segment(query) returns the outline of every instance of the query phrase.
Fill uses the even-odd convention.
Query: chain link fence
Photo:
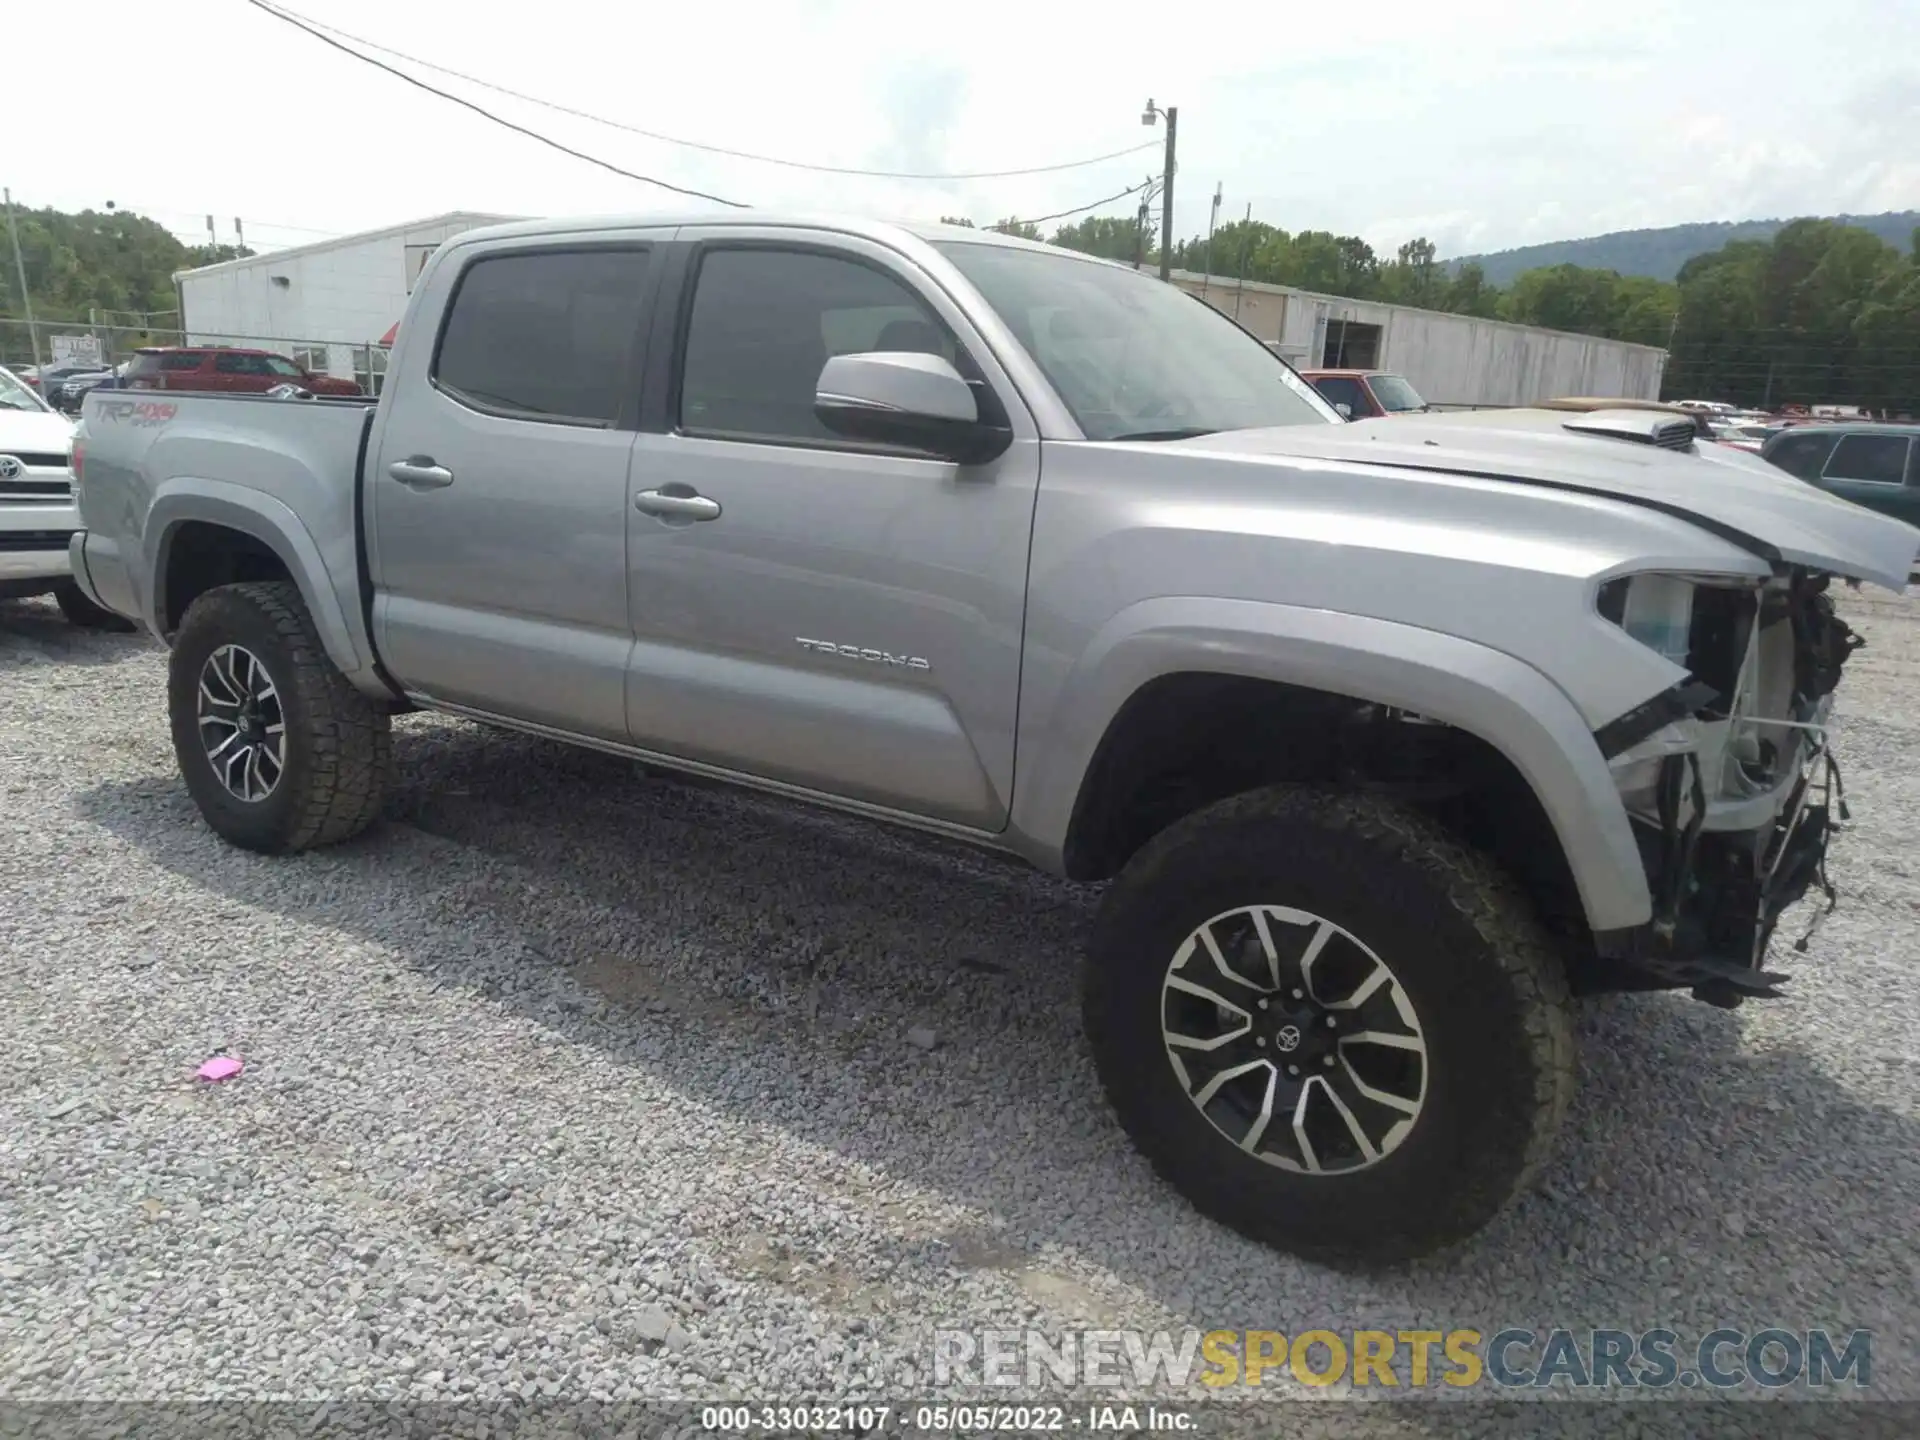
[[[125,364],[142,348],[184,346],[262,350],[282,357],[310,373],[356,382],[364,393],[378,395],[384,379],[388,352],[376,342],[350,343],[299,337],[226,334],[166,327],[117,326],[57,320],[37,320],[31,331],[25,319],[0,318],[0,366],[19,372],[35,364],[35,330],[41,366],[83,365],[93,370],[110,370]]]

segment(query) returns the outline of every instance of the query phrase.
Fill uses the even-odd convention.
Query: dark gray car
[[[1759,451],[1764,459],[1825,490],[1876,511],[1910,522],[1920,521],[1920,425],[1843,423],[1799,426],[1784,430],[1770,438]]]

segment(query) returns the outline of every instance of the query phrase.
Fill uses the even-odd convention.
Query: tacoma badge
[[[923,657],[898,655],[876,649],[796,637],[796,643],[804,649],[815,652],[831,654],[920,671],[930,671],[930,662]]]

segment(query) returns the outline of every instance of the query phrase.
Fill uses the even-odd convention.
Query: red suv
[[[308,372],[284,357],[264,350],[209,347],[151,347],[137,350],[122,381],[124,389],[262,393],[277,385],[295,384],[317,395],[359,396],[364,393],[356,382]]]

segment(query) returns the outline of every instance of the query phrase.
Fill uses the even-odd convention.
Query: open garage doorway
[[[1382,327],[1378,325],[1330,318],[1326,323],[1325,338],[1321,368],[1369,370],[1377,368],[1380,363]]]

